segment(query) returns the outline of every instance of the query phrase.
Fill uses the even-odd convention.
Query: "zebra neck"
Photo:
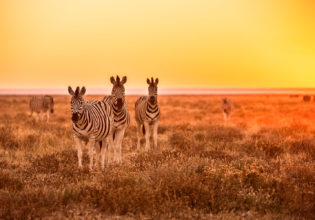
[[[86,119],[88,118],[87,113],[88,115],[88,111],[84,110],[82,114],[78,120],[79,121],[74,124],[78,125],[76,126],[80,128],[84,127],[87,121]]]
[[[115,104],[112,100],[111,104],[112,108],[116,114],[120,113],[124,111],[125,103],[124,101],[123,104],[121,108],[119,109],[117,105],[118,104]]]
[[[153,112],[157,111],[158,107],[157,101],[156,103],[152,105],[152,103],[151,105],[149,101],[147,104],[147,109],[149,112]]]

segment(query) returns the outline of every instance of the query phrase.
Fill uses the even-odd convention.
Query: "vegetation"
[[[29,96],[0,97],[0,219],[55,218],[75,218],[79,217],[112,218],[148,218],[163,219],[176,218],[180,219],[239,218],[245,217],[264,218],[314,218],[315,200],[315,119],[314,114],[315,106],[312,102],[306,103],[300,100],[283,96],[233,96],[234,108],[231,120],[225,126],[220,108],[220,96],[160,96],[159,101],[162,113],[159,131],[159,149],[153,149],[150,153],[136,152],[136,124],[134,120],[134,103],[137,96],[126,96],[132,120],[123,143],[123,165],[108,165],[103,172],[98,168],[91,172],[88,169],[88,156],[85,150],[83,160],[84,170],[78,170],[75,145],[72,137],[69,98],[65,96],[56,96],[55,112],[49,123],[41,122],[36,123],[34,118],[29,118],[28,106]],[[101,99],[101,96],[89,96],[88,99]]]

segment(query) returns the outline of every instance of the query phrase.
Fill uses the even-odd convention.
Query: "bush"
[[[0,144],[3,149],[8,150],[13,150],[18,148],[19,146],[19,145],[13,132],[13,130],[10,124],[8,125],[0,128]]]

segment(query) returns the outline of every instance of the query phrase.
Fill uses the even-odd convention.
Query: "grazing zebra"
[[[223,116],[226,123],[227,121],[230,117],[232,110],[233,107],[232,102],[231,100],[227,98],[223,98],[221,102],[221,106],[223,114]]]
[[[114,161],[120,163],[122,162],[121,156],[122,142],[124,137],[125,131],[129,125],[130,123],[130,117],[125,100],[125,90],[124,85],[127,81],[127,77],[126,76],[122,77],[121,81],[119,76],[116,76],[116,81],[113,75],[110,79],[110,80],[113,85],[112,91],[110,96],[103,97],[103,101],[109,104],[111,107],[113,111],[114,122],[113,126],[114,156]],[[102,144],[100,141],[100,145],[102,148]],[[109,159],[109,163],[110,161],[110,157],[108,157]],[[109,154],[107,155],[110,155],[110,151]]]
[[[87,144],[89,151],[90,162],[89,167],[91,170],[93,167],[93,160],[95,143],[101,141],[106,141],[111,148],[113,148],[112,127],[113,123],[113,119],[111,107],[106,102],[102,101],[84,102],[83,96],[86,91],[85,87],[80,88],[78,86],[75,91],[69,86],[68,91],[71,96],[71,102],[72,126],[73,135],[76,143],[78,152],[77,153],[78,158],[79,168],[82,168],[82,144],[84,141],[88,143]],[[105,146],[101,151],[101,165],[104,169],[105,152],[106,152]]]
[[[160,112],[157,100],[157,85],[159,81],[157,77],[154,82],[153,76],[151,80],[147,79],[147,83],[149,84],[148,90],[149,94],[148,96],[143,96],[138,99],[135,104],[135,118],[137,122],[137,150],[140,151],[140,140],[141,132],[146,135],[146,140],[145,151],[148,151],[150,148],[150,128],[154,127],[153,128],[153,133],[154,147],[157,147],[157,136],[160,114]]]
[[[43,120],[43,113],[46,113],[47,118],[47,122],[48,122],[50,117],[49,112],[53,113],[54,111],[54,101],[52,96],[44,95],[46,96],[33,96],[30,101],[29,105],[30,109],[30,117],[32,117],[33,112],[37,112],[36,121],[38,121],[39,115],[40,113],[41,117],[41,120]]]

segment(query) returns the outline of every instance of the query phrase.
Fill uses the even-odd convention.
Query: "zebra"
[[[120,163],[122,162],[121,155],[122,146],[122,142],[124,137],[125,131],[128,127],[130,123],[130,117],[125,100],[125,90],[124,85],[127,81],[127,77],[123,76],[121,80],[119,76],[116,76],[116,81],[113,76],[109,78],[113,86],[110,96],[104,96],[103,101],[107,103],[111,106],[113,112],[114,118],[113,130],[114,152],[114,161]],[[102,149],[102,142],[100,142],[100,146]],[[110,162],[110,157],[108,157],[108,158]]]
[[[225,123],[227,122],[227,121],[230,117],[233,107],[232,102],[231,100],[227,98],[223,98],[221,102],[221,106],[224,119]]]
[[[145,151],[148,151],[150,148],[150,128],[154,127],[153,128],[153,133],[154,147],[157,147],[157,135],[159,123],[160,115],[160,111],[157,100],[157,85],[160,79],[156,78],[155,81],[151,76],[151,82],[149,78],[146,83],[150,86],[148,88],[149,96],[143,96],[138,99],[135,104],[135,117],[137,124],[137,150],[140,151],[140,144],[141,132],[146,135],[146,140]]]
[[[103,101],[99,101],[85,102],[83,96],[86,91],[85,87],[80,88],[78,86],[75,91],[69,86],[68,91],[71,96],[71,100],[72,128],[74,139],[77,146],[77,152],[79,168],[82,169],[82,143],[86,141],[89,151],[89,156],[90,162],[89,167],[91,171],[93,167],[93,160],[95,143],[101,141],[106,141],[111,148],[113,148],[112,128],[113,122],[113,118],[112,111],[111,107],[107,103]],[[101,148],[101,164],[103,170],[104,168],[104,162],[105,158],[106,148]]]
[[[40,114],[41,116],[41,121],[43,121],[43,117],[44,117],[42,113],[46,113],[47,118],[47,122],[49,122],[50,114],[50,113],[54,113],[54,101],[52,96],[47,95],[43,96],[33,96],[30,101],[29,105],[30,111],[30,115],[28,116],[32,117],[34,111],[35,112],[37,113],[36,120],[37,122]]]

